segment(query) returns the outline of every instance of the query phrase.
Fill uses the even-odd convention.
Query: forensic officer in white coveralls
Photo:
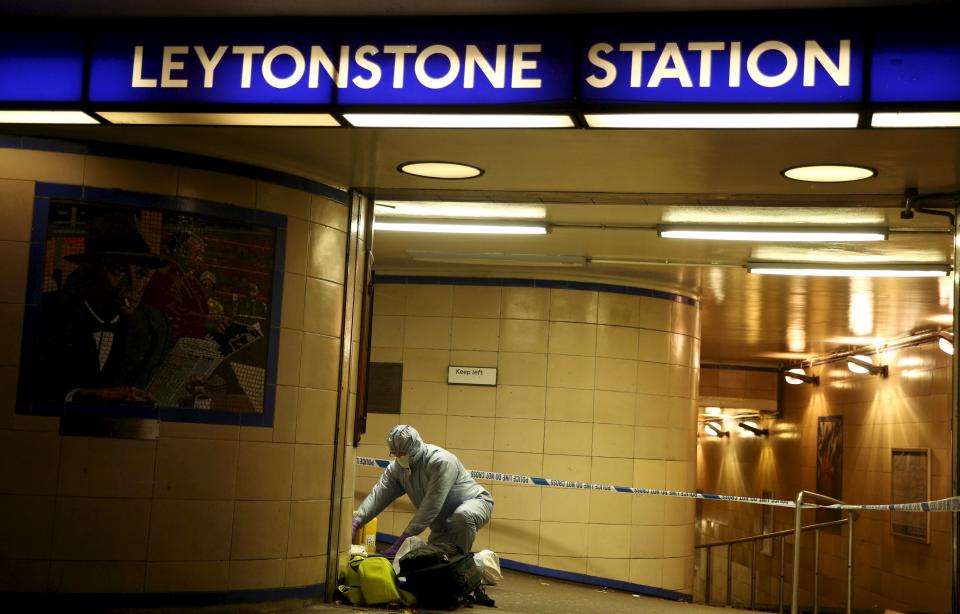
[[[353,533],[376,516],[398,497],[407,494],[417,509],[409,524],[385,554],[393,555],[408,537],[418,535],[429,526],[432,531],[427,542],[431,544],[445,543],[459,546],[464,553],[470,552],[477,532],[490,520],[493,507],[493,497],[472,478],[455,455],[444,449],[424,442],[419,434],[412,426],[398,425],[389,432],[387,439],[390,454],[394,458],[354,516],[352,524]]]

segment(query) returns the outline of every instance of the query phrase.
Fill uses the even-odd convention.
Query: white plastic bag
[[[427,545],[425,541],[419,537],[413,536],[408,538],[402,543],[393,560],[393,567],[395,572],[399,577],[400,573],[400,561],[404,555],[422,546]]]
[[[490,585],[496,585],[502,578],[500,564],[498,555],[490,549],[484,549],[474,555],[475,562],[481,570],[483,583]]]

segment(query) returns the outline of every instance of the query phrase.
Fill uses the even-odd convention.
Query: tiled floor
[[[576,613],[629,614],[719,614],[720,608],[634,595],[624,592],[544,578],[510,570],[504,570],[504,580],[496,586],[487,587],[487,594],[496,601],[496,609],[476,606],[469,610],[461,608],[460,612],[468,611],[474,614],[559,614]],[[210,608],[192,611],[208,614],[341,614],[357,612],[388,612],[386,609],[322,603],[304,603],[289,602],[277,604],[254,604],[243,606]],[[154,614],[160,610],[136,610],[138,614]],[[735,614],[738,610],[724,608],[723,614]],[[428,612],[414,608],[404,612]],[[186,610],[174,610],[180,614]]]

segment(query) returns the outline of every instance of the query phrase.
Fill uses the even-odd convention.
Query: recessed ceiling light
[[[9,124],[99,124],[95,118],[81,111],[57,110],[1,110],[0,115],[0,123]]]
[[[403,173],[420,177],[440,179],[465,179],[474,178],[480,176],[484,173],[483,169],[465,164],[448,162],[428,161],[410,162],[399,165],[398,170]]]
[[[905,113],[890,112],[886,113],[874,113],[871,122],[871,126],[877,128],[918,128],[941,127],[960,127],[960,113],[954,112],[909,112]]]
[[[802,225],[767,225],[763,226],[747,225],[661,224],[657,226],[658,236],[665,238],[709,240],[781,242],[816,242],[881,241],[887,239],[888,228],[879,226],[838,225],[834,226]]]
[[[389,231],[427,233],[468,234],[525,235],[546,235],[549,231],[548,225],[543,223],[500,223],[492,221],[488,222],[461,222],[453,220],[433,221],[421,221],[396,220],[392,221],[374,221],[374,230]]]
[[[855,113],[609,113],[607,114],[586,114],[584,117],[589,127],[594,128],[676,129],[780,129],[803,128],[856,128],[860,117]]]
[[[224,126],[301,127],[340,127],[339,123],[331,114],[315,113],[214,113],[146,112],[98,111],[98,114],[114,124],[169,125]]]
[[[376,200],[375,205],[375,212],[377,216],[391,217],[396,216],[443,218],[463,218],[520,219],[544,219],[547,211],[543,205],[538,205],[519,203],[461,202],[435,201],[404,201]]]
[[[747,262],[748,273],[759,274],[797,276],[860,277],[937,277],[949,275],[953,268],[948,264],[900,263],[880,263],[872,265],[862,265],[839,263],[796,262]]]
[[[406,128],[573,128],[575,124],[569,115],[513,114],[425,114],[403,113],[384,114],[362,113],[347,113],[343,116],[353,127]]]
[[[831,183],[856,181],[869,178],[877,175],[877,171],[866,167],[847,165],[806,165],[786,169],[781,173],[787,178],[799,181]]]

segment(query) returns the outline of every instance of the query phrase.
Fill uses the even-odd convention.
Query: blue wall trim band
[[[97,610],[113,608],[199,607],[239,603],[273,602],[288,599],[323,599],[325,594],[325,583],[300,587],[223,591],[193,592],[107,593],[0,592],[0,599],[7,604],[22,604],[30,610],[38,610],[47,607],[66,606],[66,611]]]
[[[462,277],[378,275],[374,279],[375,283],[386,284],[460,285],[483,286],[526,287],[595,291],[656,298],[693,306],[700,304],[696,299],[673,293],[651,289],[600,283],[556,280],[505,278],[478,278]]]
[[[501,567],[527,573],[590,585],[607,587],[629,592],[673,600],[691,602],[692,595],[655,587],[583,574],[552,569],[503,558],[500,558]],[[377,541],[392,544],[397,537],[391,534],[377,532]]]
[[[0,148],[18,149],[110,157],[150,162],[227,174],[280,185],[326,198],[345,206],[349,204],[348,192],[310,179],[287,173],[244,163],[231,161],[208,156],[140,146],[83,140],[50,139],[11,135],[0,135]]]

